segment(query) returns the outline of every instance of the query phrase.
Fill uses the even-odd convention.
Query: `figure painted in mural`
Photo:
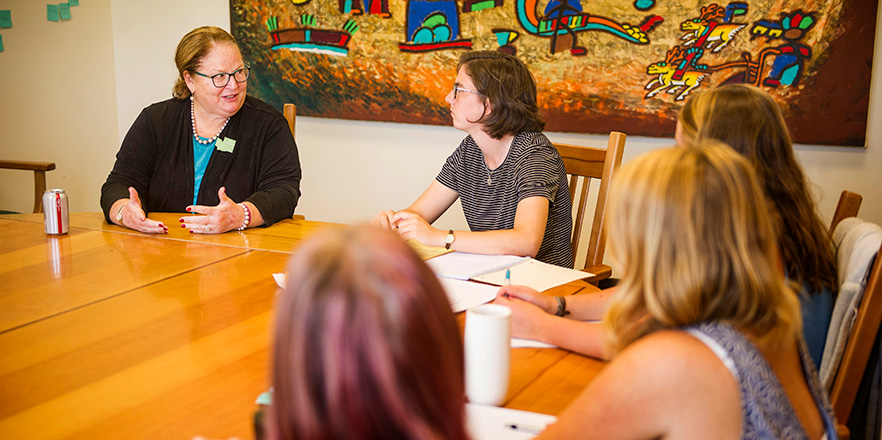
[[[778,268],[778,248],[770,208],[751,164],[732,149],[716,141],[705,140],[693,145],[652,151],[625,164],[614,179],[607,208],[610,253],[623,275],[602,322],[613,359],[580,395],[538,439],[609,438],[692,438],[697,439],[838,438],[832,411],[799,335],[800,319],[798,303]]]
[[[380,16],[382,18],[390,18],[391,14],[389,10],[388,0],[365,0],[366,9],[362,3],[362,0],[338,0],[338,6],[341,13],[355,15],[360,15],[364,13],[376,15]]]
[[[811,47],[798,42],[804,37],[806,33],[815,23],[814,17],[798,10],[781,19],[780,28],[783,32],[780,37],[787,41],[784,45],[776,47],[778,54],[775,58],[767,78],[763,80],[763,85],[774,87],[781,85],[792,86],[798,85],[806,61],[812,57]]]
[[[437,177],[411,206],[397,212],[390,210],[379,213],[374,219],[375,225],[396,230],[404,239],[414,239],[424,244],[473,253],[531,256],[541,261],[572,268],[573,258],[570,240],[572,225],[570,197],[564,164],[551,142],[541,132],[545,125],[539,114],[535,80],[526,66],[516,58],[497,51],[470,51],[463,54],[457,68],[456,82],[447,97],[454,126],[469,134],[448,158]],[[459,198],[469,226],[469,231],[455,231],[431,226]]]
[[[744,85],[729,85],[708,90],[691,98],[680,112],[676,139],[681,146],[704,138],[725,142],[747,158],[755,167],[772,211],[772,220],[779,233],[778,246],[785,273],[794,286],[802,308],[803,332],[811,357],[818,367],[822,355],[836,290],[837,278],[832,241],[826,228],[818,215],[808,187],[808,181],[794,156],[789,134],[779,108],[769,95],[756,87]],[[508,286],[500,290],[497,301],[512,308],[512,332],[514,336],[538,340],[594,357],[605,357],[600,325],[590,321],[602,318],[615,288],[604,290],[596,294],[571,296],[566,299],[567,317],[555,316],[559,303],[553,298],[522,286]]]
[[[324,231],[301,246],[288,264],[286,287],[276,305],[272,350],[272,397],[267,428],[268,438],[274,440],[313,439],[371,439],[466,440],[463,348],[458,328],[444,291],[433,272],[409,246],[392,233],[368,226]]]
[[[167,233],[168,226],[147,217],[148,212],[187,212],[198,215],[180,217],[180,226],[193,233],[214,234],[274,223],[292,216],[300,195],[301,172],[297,148],[286,120],[278,110],[255,98],[245,95],[250,68],[243,60],[235,39],[223,29],[208,26],[195,29],[183,37],[177,48],[175,59],[179,74],[173,89],[173,98],[145,108],[129,130],[117,155],[115,164],[101,189],[101,205],[107,222],[149,233]]]

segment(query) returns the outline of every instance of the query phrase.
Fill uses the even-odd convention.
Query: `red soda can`
[[[64,190],[60,189],[52,189],[44,192],[42,199],[45,231],[47,234],[58,235],[67,234],[69,231],[69,214],[68,199]]]

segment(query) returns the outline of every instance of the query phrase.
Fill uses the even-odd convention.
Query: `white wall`
[[[150,103],[168,98],[175,73],[172,56],[179,37],[198,25],[211,24],[229,29],[229,1],[221,0],[131,2],[122,0],[84,2],[73,10],[74,20],[60,25],[45,22],[45,5],[26,0],[0,0],[0,9],[12,9],[14,28],[2,30],[6,52],[0,53],[0,98],[0,156],[14,159],[55,160],[60,169],[49,173],[49,185],[67,188],[75,211],[98,211],[98,190],[110,168],[121,138],[141,109]],[[352,222],[368,219],[381,209],[405,207],[428,185],[464,134],[454,128],[299,117],[296,134],[304,172],[303,197],[297,211],[311,219],[342,222]],[[864,195],[861,217],[882,224],[882,127],[875,123],[882,114],[882,67],[879,63],[882,39],[877,26],[873,80],[869,113],[868,148],[796,146],[797,154],[813,184],[823,219],[830,219],[841,189],[848,189]],[[23,211],[30,210],[30,191],[9,191],[10,181],[30,183],[30,177],[7,178],[13,171],[0,172],[0,206]],[[672,144],[670,139],[630,137],[626,146],[625,161],[651,149]],[[605,146],[605,136],[548,133],[551,140]],[[465,227],[458,205],[438,222],[443,227]],[[72,109],[48,121],[45,115],[63,108]],[[24,14],[34,9],[35,18],[26,20]],[[82,72],[72,78],[68,71]]]
[[[97,211],[100,186],[113,163],[114,145],[118,145],[116,86],[115,82],[112,25],[109,0],[88,0],[71,9],[72,19],[56,23],[47,21],[46,2],[27,0],[0,0],[0,10],[11,10],[13,27],[0,30],[3,36],[4,52],[0,52],[0,157],[15,160],[54,161],[58,168],[47,174],[48,187],[66,189],[73,209],[80,211]],[[0,209],[31,212],[33,205],[32,172],[0,170]]]

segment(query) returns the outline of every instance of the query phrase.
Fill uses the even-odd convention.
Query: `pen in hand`
[[[507,286],[511,284],[511,276],[510,269],[506,269],[505,278],[503,284],[505,286]]]

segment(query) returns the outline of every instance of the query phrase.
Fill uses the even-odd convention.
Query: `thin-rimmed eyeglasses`
[[[456,99],[458,95],[458,92],[466,92],[483,96],[485,95],[477,91],[475,91],[460,87],[459,84],[454,84],[453,87],[454,99]]]

